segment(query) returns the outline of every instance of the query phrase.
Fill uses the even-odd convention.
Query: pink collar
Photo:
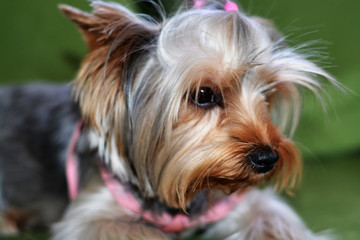
[[[207,224],[218,221],[227,216],[234,207],[242,200],[243,196],[235,193],[222,200],[215,203],[214,205],[201,215],[196,218],[191,218],[187,215],[183,213],[172,215],[165,213],[158,215],[148,210],[143,210],[138,202],[131,193],[127,191],[123,185],[118,181],[108,172],[103,168],[101,168],[101,175],[107,187],[111,192],[118,203],[120,205],[142,218],[143,220],[156,226],[164,232],[179,232],[183,230],[203,224]]]
[[[137,215],[144,221],[153,225],[165,232],[174,233],[197,226],[207,224],[221,220],[229,214],[238,203],[242,200],[243,196],[235,193],[222,200],[218,201],[214,205],[201,215],[195,218],[191,218],[187,215],[183,213],[172,215],[165,213],[158,215],[149,210],[143,210],[141,206],[132,194],[125,189],[124,185],[114,178],[112,174],[108,172],[102,167],[100,167],[100,173],[105,184],[115,198],[119,205]],[[79,183],[78,177],[78,161],[74,153],[76,144],[80,136],[81,128],[82,124],[79,121],[76,125],[68,147],[66,165],[66,174],[68,185],[70,199],[72,200],[77,196]]]

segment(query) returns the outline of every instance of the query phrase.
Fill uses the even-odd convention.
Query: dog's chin
[[[199,193],[206,191],[209,199],[215,199],[219,197],[223,197],[234,193],[241,194],[252,188],[259,186],[261,184],[270,180],[278,175],[279,171],[276,165],[272,170],[265,173],[259,173],[251,169],[252,167],[250,166],[243,169],[243,171],[233,171],[233,173],[221,174],[209,173],[209,175],[202,176],[201,174],[195,174],[189,178],[187,186],[172,186],[166,195],[160,195],[164,200],[168,206],[185,210],[189,206]]]

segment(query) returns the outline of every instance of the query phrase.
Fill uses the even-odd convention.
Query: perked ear
[[[107,44],[116,38],[125,28],[130,29],[136,26],[140,26],[145,29],[151,26],[147,26],[146,22],[141,20],[134,14],[125,8],[118,4],[107,3],[100,1],[93,1],[91,5],[94,9],[92,13],[88,13],[67,5],[59,5],[59,8],[66,17],[76,24],[83,34],[86,42],[90,50],[95,49]]]
[[[107,122],[113,123],[115,120],[114,114],[121,110],[112,108],[121,104],[115,101],[124,101],[118,96],[123,96],[124,84],[132,81],[124,81],[126,76],[130,76],[138,65],[134,63],[135,59],[138,63],[142,57],[147,54],[153,44],[159,31],[159,26],[140,18],[119,4],[111,3],[107,3],[100,1],[92,1],[93,13],[87,13],[66,5],[60,5],[61,11],[82,31],[89,48],[89,52],[82,61],[81,67],[73,84],[74,97],[80,106],[85,124],[93,125],[97,128],[101,126],[111,127]]]

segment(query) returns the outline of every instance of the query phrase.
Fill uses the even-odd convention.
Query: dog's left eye
[[[193,93],[191,96],[191,101],[196,105],[203,108],[211,108],[217,106],[222,106],[222,97],[214,93],[214,91],[209,87],[200,87],[198,91]]]

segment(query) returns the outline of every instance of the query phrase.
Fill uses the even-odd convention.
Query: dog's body
[[[6,224],[9,228],[0,230],[9,233],[17,231],[13,224],[23,218],[29,218],[30,222],[25,224],[43,224],[57,220],[68,202],[66,182],[64,172],[67,145],[76,122],[80,117],[79,111],[71,98],[69,86],[30,85],[32,86],[10,87],[0,89],[0,123],[1,129],[0,138],[1,142],[0,153],[1,205],[2,209],[0,217],[6,219],[7,214],[10,222]],[[37,216],[32,217],[33,212]],[[1,222],[3,228],[5,223]]]
[[[143,20],[119,5],[93,1],[94,12],[90,14],[63,5],[61,9],[82,31],[89,47],[89,52],[82,65],[77,78],[71,86],[75,99],[71,97],[70,86],[37,86],[11,87],[0,90],[0,234],[15,233],[18,227],[51,223],[57,220],[68,203],[65,165],[71,155],[75,155],[77,159],[80,192],[71,203],[62,219],[52,227],[54,240],[111,239],[162,239],[193,236],[199,236],[226,239],[292,239],[296,240],[329,239],[325,236],[316,235],[306,228],[297,215],[270,190],[254,190],[255,186],[274,177],[278,188],[285,189],[295,184],[301,172],[301,163],[296,147],[284,134],[294,130],[299,116],[300,100],[299,87],[307,88],[317,94],[321,87],[317,75],[336,83],[328,74],[285,45],[282,35],[266,20],[247,16],[237,10],[232,2],[208,0],[188,3],[184,9],[160,25]],[[78,130],[80,134],[73,152],[69,152],[69,144]],[[119,184],[113,188],[109,181]],[[75,128],[81,121],[83,128]],[[117,196],[120,188],[124,195]],[[168,223],[163,223],[164,215]]]

